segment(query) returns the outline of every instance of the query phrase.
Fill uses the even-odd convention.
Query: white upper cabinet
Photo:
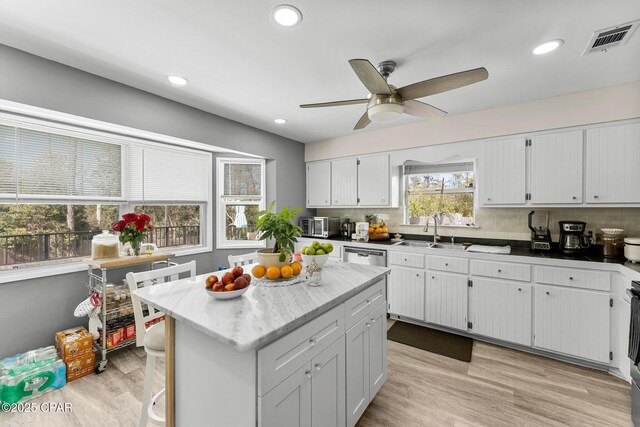
[[[627,124],[602,127],[586,130],[586,203],[640,203],[640,171],[637,166],[640,162],[640,123]]]
[[[530,195],[529,199],[532,204],[563,204],[582,203],[583,171],[583,130],[549,134],[532,137],[530,141],[531,176]]]
[[[526,141],[523,136],[499,138],[483,142],[482,157],[479,161],[478,169],[481,178],[478,186],[480,193],[480,205],[510,205],[525,204],[526,200],[526,156]]]
[[[358,180],[358,162],[356,158],[349,158],[332,161],[331,182],[332,206],[353,206],[357,205]]]
[[[390,202],[390,174],[389,155],[381,155],[362,157],[358,159],[358,204],[361,206],[387,206]]]
[[[307,207],[327,207],[331,205],[331,161],[323,161],[321,162],[307,163],[307,174],[306,178],[307,184]]]

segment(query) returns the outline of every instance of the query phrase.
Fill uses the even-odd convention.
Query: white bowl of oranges
[[[302,270],[302,265],[298,262],[293,262],[293,263],[281,266],[282,267],[274,266],[264,266],[259,264],[254,266],[252,269],[252,275],[257,279],[261,279],[270,281],[287,280],[299,275]]]
[[[244,273],[242,266],[237,266],[225,273],[220,277],[213,275],[208,276],[205,282],[205,289],[208,295],[216,299],[225,300],[237,298],[239,297],[247,291],[252,280],[251,275]]]
[[[303,247],[301,251],[302,261],[307,265],[315,261],[321,268],[328,261],[330,252],[333,252],[333,245],[329,242],[323,243],[321,244],[317,241],[313,241],[311,245]]]

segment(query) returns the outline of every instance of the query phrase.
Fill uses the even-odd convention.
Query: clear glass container
[[[107,230],[103,230],[102,234],[94,236],[92,240],[91,254],[91,258],[95,260],[102,259],[115,258],[119,257],[119,242],[118,237]]]

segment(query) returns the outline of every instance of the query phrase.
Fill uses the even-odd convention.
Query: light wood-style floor
[[[388,345],[388,360],[389,378],[358,423],[358,427],[399,426],[403,427],[426,426],[630,426],[630,385],[606,373],[475,341],[471,363],[462,362],[390,341]],[[74,412],[66,414],[0,414],[0,426],[84,426],[136,426],[138,421],[143,383],[145,356],[143,349],[125,349],[113,354],[107,370],[99,375],[91,375],[73,382],[58,390],[33,400],[37,404],[44,402],[72,402]],[[160,390],[163,379],[163,363],[158,363],[155,389]]]

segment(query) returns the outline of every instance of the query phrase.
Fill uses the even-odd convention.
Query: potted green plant
[[[301,236],[302,229],[294,223],[295,216],[301,209],[290,210],[289,207],[285,207],[279,212],[272,212],[275,202],[271,202],[267,210],[259,211],[256,229],[259,233],[259,240],[274,239],[274,247],[257,250],[258,262],[264,266],[276,266],[281,267],[291,262],[291,256],[295,249],[296,238]]]
[[[414,203],[409,203],[408,211],[409,215],[409,224],[419,224],[420,220],[420,215],[423,210],[415,201],[411,201]]]

